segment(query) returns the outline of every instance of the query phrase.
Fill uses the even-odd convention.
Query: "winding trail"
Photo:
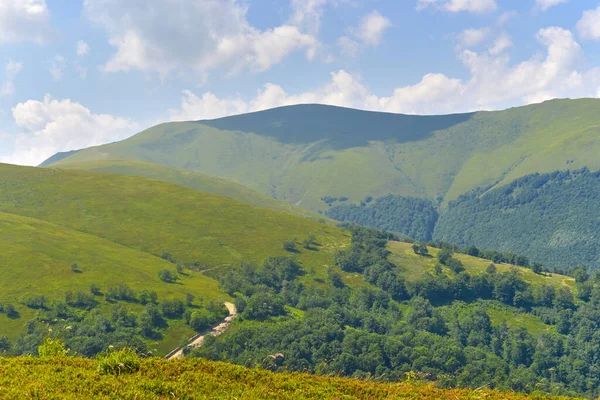
[[[178,347],[165,356],[165,358],[170,360],[175,359],[180,359],[184,357],[184,348],[189,347],[193,349],[203,346],[204,339],[207,335],[218,336],[225,332],[229,326],[237,316],[237,310],[234,304],[226,301],[224,304],[227,308],[230,314],[221,323],[215,326],[208,332],[200,333],[190,339],[187,345]]]

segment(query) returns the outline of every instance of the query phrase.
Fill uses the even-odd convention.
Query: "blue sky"
[[[165,121],[206,119],[289,104],[317,102],[380,111],[420,114],[431,114],[500,109],[562,97],[600,97],[600,0],[77,0],[0,0],[0,103],[0,162],[35,165],[54,153],[122,139],[150,126]]]

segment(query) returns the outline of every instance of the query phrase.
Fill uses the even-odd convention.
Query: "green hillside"
[[[191,399],[235,398],[254,399],[352,399],[356,398],[373,399],[417,399],[430,400],[443,398],[473,400],[479,399],[498,400],[559,399],[554,397],[482,390],[440,389],[431,385],[412,382],[388,383],[368,382],[355,379],[317,376],[295,373],[277,373],[196,359],[192,360],[174,361],[155,359],[142,360],[139,372],[120,376],[104,375],[96,371],[96,361],[76,358],[36,359],[25,358],[0,358],[0,397],[4,399],[70,399],[93,398],[121,399],[125,398],[146,399],[160,399],[164,398]]]
[[[429,246],[428,250],[431,257],[425,257],[415,254],[410,243],[398,242],[389,242],[389,249],[392,253],[390,259],[395,263],[400,266],[403,276],[409,281],[415,281],[426,272],[433,273],[436,265],[440,264],[437,256],[440,250]],[[526,268],[503,263],[496,263],[495,265],[497,272],[509,272],[514,270],[518,272],[519,277],[531,285],[552,285],[558,288],[564,285],[572,290],[575,286],[575,281],[573,278],[557,274],[536,274],[530,268]],[[492,262],[488,260],[458,253],[453,256],[461,261],[466,272],[472,275],[477,275],[484,274],[487,268]],[[442,267],[446,274],[452,274],[451,270],[445,266]]]
[[[105,172],[144,177],[172,183],[202,192],[211,193],[229,197],[247,204],[282,211],[286,211],[314,219],[323,218],[319,215],[274,199],[268,196],[252,190],[244,186],[219,178],[192,171],[176,168],[172,168],[165,165],[133,160],[102,160],[82,163],[68,163],[59,165],[61,169],[73,169],[100,172]]]
[[[43,169],[0,165],[0,211],[35,218],[107,239],[125,246],[157,256],[170,252],[176,261],[202,269],[235,264],[242,260],[261,262],[267,256],[292,254],[302,262],[317,267],[330,264],[333,251],[348,244],[346,233],[335,227],[285,212],[251,206],[226,197],[196,191],[172,184],[143,178],[105,173]],[[319,245],[309,250],[300,246],[300,242],[309,237],[313,233]],[[283,249],[283,241],[298,240],[297,249],[293,254]]]
[[[135,159],[197,171],[231,180],[281,200],[313,211],[328,207],[320,200],[323,196],[349,197],[350,202],[358,203],[367,195],[378,197],[390,194],[448,201],[478,187],[508,182],[531,173],[587,167],[593,170],[600,168],[600,161],[597,156],[600,119],[600,100],[585,99],[581,100],[558,100],[502,111],[443,116],[412,116],[369,112],[317,105],[298,105],[210,121],[160,124],[124,141],[83,150],[58,161],[57,166],[64,163],[121,158]]]
[[[220,293],[216,281],[194,271],[187,271],[186,276],[176,285],[167,284],[159,280],[158,272],[165,269],[175,270],[173,264],[165,260],[115,243],[101,238],[30,218],[0,212],[0,296],[0,304],[14,304],[19,317],[12,318],[0,312],[0,337],[6,335],[12,339],[23,331],[24,324],[35,315],[36,311],[22,304],[27,298],[44,295],[49,303],[64,299],[66,290],[88,292],[91,284],[96,284],[104,293],[108,287],[125,283],[136,292],[146,289],[156,291],[160,299],[184,298],[187,293],[192,293],[199,297],[225,299],[227,295]],[[77,272],[71,269],[72,264],[77,264]],[[109,305],[102,300],[103,307]]]

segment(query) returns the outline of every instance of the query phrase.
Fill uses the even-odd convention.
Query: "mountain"
[[[462,194],[483,186],[502,185],[527,174],[588,167],[593,170],[600,168],[600,161],[597,156],[597,141],[600,123],[600,100],[584,99],[580,100],[554,100],[539,104],[499,111],[440,116],[418,116],[370,112],[319,105],[298,105],[213,120],[161,124],[120,142],[82,150],[53,164],[112,159],[132,159],[162,164],[217,176],[243,185],[283,201],[314,211],[328,209],[321,197],[348,197],[350,202],[358,203],[367,196],[380,197],[389,194],[427,199],[436,204],[454,200]]]

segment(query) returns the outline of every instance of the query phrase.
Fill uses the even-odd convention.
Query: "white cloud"
[[[77,56],[81,56],[80,57],[88,55],[90,51],[90,47],[89,46],[85,41],[81,40],[78,40],[76,44],[76,52]]]
[[[384,31],[390,27],[391,23],[389,19],[383,16],[378,11],[374,11],[362,18],[360,25],[356,33],[356,35],[365,45],[376,46],[380,43]]]
[[[550,8],[560,4],[568,2],[568,0],[536,0],[536,6],[543,11],[547,11]]]
[[[210,70],[218,69],[236,73],[243,69],[263,71],[282,61],[287,56],[294,51],[303,50],[309,59],[313,58],[319,46],[317,39],[312,35],[303,32],[299,26],[290,23],[269,29],[261,30],[249,24],[246,18],[247,8],[236,0],[206,0],[200,1],[178,0],[84,0],[84,11],[88,18],[107,31],[110,44],[116,48],[116,52],[102,69],[107,72],[138,70],[160,73],[166,75],[177,69],[192,70],[202,75]],[[311,16],[322,2],[312,0],[313,8],[307,8],[296,17],[298,23]]]
[[[128,119],[105,114],[94,114],[88,109],[82,105],[67,99],[59,101],[46,94],[43,101],[31,100],[18,104],[11,110],[16,124],[24,129],[24,133],[14,135],[14,149],[11,155],[0,158],[4,162],[25,165],[36,165],[57,152],[83,148],[123,139],[131,135],[139,129],[138,124]]]
[[[371,46],[374,47],[380,44],[384,31],[391,27],[391,23],[389,19],[383,16],[376,10],[362,17],[362,18],[358,27],[353,27],[348,30],[351,36],[343,36],[339,38],[337,42],[341,49],[342,54],[348,56],[355,57],[359,52],[363,48]]]
[[[501,34],[494,42],[492,46],[488,50],[490,54],[495,56],[500,54],[501,53],[505,50],[513,46],[513,43],[509,36],[505,34]]]
[[[0,43],[5,42],[9,42],[14,43],[28,41],[34,42],[40,44],[45,43],[52,32],[49,22],[50,16],[45,0],[0,0]]]
[[[20,62],[16,62],[11,59],[5,66],[5,80],[0,87],[0,96],[10,95],[14,94],[15,90],[14,82],[13,82],[15,78],[22,69],[24,64]]]
[[[482,28],[476,29],[472,28],[463,30],[463,32],[458,35],[458,37],[461,47],[471,47],[476,46],[485,40],[488,36],[490,32],[490,28]]]
[[[591,10],[584,11],[582,18],[578,22],[576,26],[579,34],[583,39],[600,40],[600,5],[598,8]]]
[[[532,103],[558,97],[596,97],[600,88],[600,68],[586,71],[577,70],[583,59],[583,52],[570,31],[555,26],[538,31],[536,38],[545,50],[545,56],[535,55],[522,63],[511,64],[509,56],[500,50],[507,48],[510,38],[501,36],[489,50],[479,53],[464,49],[458,56],[470,73],[470,77],[464,80],[437,73],[426,74],[418,83],[394,89],[389,96],[378,96],[369,92],[368,88],[356,77],[343,70],[332,73],[330,82],[319,88],[298,94],[289,94],[279,85],[268,83],[251,99],[234,98],[219,98],[210,92],[200,96],[186,90],[180,110],[170,110],[171,120],[193,120],[214,118],[286,105],[305,103],[318,103],[381,111],[417,114],[435,114],[471,111],[485,109],[502,109],[512,106]]]
[[[417,5],[417,10],[421,10],[430,7],[435,7],[435,8],[454,13],[459,12],[486,13],[496,11],[498,7],[496,1],[497,0],[418,0]]]
[[[63,56],[59,55],[57,55],[52,59],[52,64],[49,70],[50,75],[51,74],[53,81],[58,81],[62,79],[64,70],[66,67],[66,62]]]
[[[293,12],[289,22],[296,26],[303,27],[313,34],[317,34],[319,31],[322,18],[325,6],[333,0],[292,0],[291,5]]]

